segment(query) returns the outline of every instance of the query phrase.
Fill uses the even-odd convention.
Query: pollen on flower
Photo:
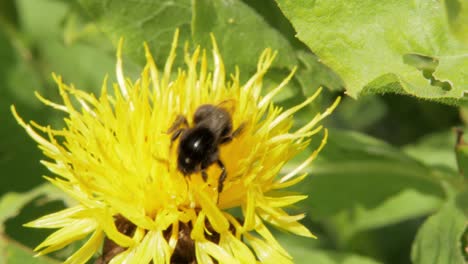
[[[267,48],[260,56],[256,73],[245,83],[241,85],[238,72],[227,80],[223,62],[213,36],[212,43],[213,71],[209,71],[207,53],[198,47],[191,55],[186,49],[184,57],[187,66],[183,69],[172,69],[179,35],[177,31],[168,58],[163,68],[159,71],[148,48],[145,44],[147,63],[137,81],[125,78],[121,53],[123,40],[120,42],[117,54],[117,81],[110,88],[105,78],[99,95],[93,95],[63,83],[60,76],[54,75],[63,102],[56,103],[36,94],[43,103],[66,114],[65,127],[58,129],[23,121],[12,105],[12,112],[19,123],[37,143],[47,158],[43,163],[53,174],[45,178],[77,201],[76,205],[28,223],[28,227],[58,229],[36,247],[39,255],[58,250],[77,240],[87,239],[80,249],[67,259],[65,263],[84,263],[93,257],[97,257],[97,263],[242,263],[292,263],[292,258],[280,245],[266,226],[265,222],[300,236],[315,237],[306,227],[299,223],[305,214],[289,215],[284,208],[305,199],[305,195],[278,195],[280,190],[294,185],[307,177],[302,172],[315,158],[326,142],[328,131],[318,124],[337,107],[339,99],[322,113],[317,113],[306,125],[291,132],[293,114],[314,100],[320,94],[320,90],[300,104],[284,111],[271,100],[292,78],[294,70],[277,87],[262,95],[262,79],[274,60],[276,54]],[[197,161],[190,155],[183,159],[185,170],[177,163],[180,156],[179,143],[190,135],[190,131],[203,124],[194,115],[214,121],[197,111],[203,105],[209,105],[221,113],[228,115],[213,123],[203,123],[214,134],[213,145],[207,151],[211,158]],[[279,173],[284,164],[307,146],[311,137],[323,130],[321,144],[301,165],[280,178]],[[240,208],[241,215],[230,214],[230,208]],[[198,148],[203,141],[193,141],[192,146]],[[220,181],[224,171],[225,179]]]

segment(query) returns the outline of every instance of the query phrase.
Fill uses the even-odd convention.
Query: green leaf
[[[376,264],[380,263],[370,258],[350,253],[345,253],[341,251],[324,250],[316,247],[316,240],[309,238],[304,238],[288,234],[278,234],[276,236],[281,244],[290,253],[294,260],[294,263],[299,264],[317,263],[324,264]]]
[[[333,217],[338,225],[337,229],[342,229],[341,235],[344,242],[357,232],[367,229],[376,228],[406,220],[432,212],[438,208],[440,201],[445,195],[439,179],[439,172],[433,170],[383,142],[358,133],[338,131],[330,131],[328,142],[318,159],[310,167],[310,176],[299,189],[310,196],[304,203],[311,219],[328,222]]]
[[[464,141],[463,137],[464,131],[460,128],[458,129],[457,130],[457,142],[455,148],[456,157],[458,168],[459,173],[465,177],[465,179],[468,178],[468,144]]]
[[[35,253],[31,250],[16,242],[4,237],[0,237],[0,263],[17,264],[54,264],[59,262],[50,258],[46,257],[34,257]]]
[[[255,2],[256,9],[240,1],[200,0],[191,2],[187,0],[175,2],[171,1],[116,1],[78,0],[81,6],[89,13],[91,20],[96,22],[99,29],[111,37],[112,41],[116,43],[120,37],[125,36],[124,53],[141,65],[144,61],[142,46],[143,41],[148,42],[158,65],[161,68],[169,51],[173,34],[176,28],[180,29],[179,47],[175,65],[180,66],[183,62],[182,49],[186,41],[190,44],[190,48],[200,45],[204,48],[211,49],[210,33],[214,33],[228,73],[234,72],[236,66],[240,66],[241,80],[245,81],[256,69],[259,56],[266,47],[278,52],[272,67],[271,72],[287,75],[294,65],[300,66],[292,83],[276,100],[281,101],[302,95],[297,92],[301,91],[306,95],[312,94],[319,86],[325,86],[330,89],[337,90],[342,89],[342,83],[336,75],[328,68],[319,62],[310,52],[296,50],[297,46],[305,47],[294,38],[291,25],[283,23],[274,23],[273,18],[282,15],[278,8],[277,13],[262,9],[260,14],[258,8],[262,7]],[[75,30],[77,21],[70,19],[66,22],[68,39],[81,34]],[[278,83],[278,77],[272,74],[266,74],[266,82]],[[262,14],[266,14],[269,22]],[[280,29],[275,28],[276,24]],[[289,22],[283,17],[284,21]]]
[[[298,247],[294,247],[296,248],[289,250],[293,257],[294,263],[301,264],[317,263],[324,264],[377,264],[381,263],[370,258],[353,254],[349,254],[338,252],[329,251],[323,250],[312,250],[306,251],[306,249]]]
[[[299,50],[297,54],[300,64],[298,71],[295,75],[295,77],[301,85],[303,92],[306,96],[311,96],[315,92],[318,87],[324,87],[332,91],[340,91],[344,89],[344,85],[341,79],[330,69],[323,64],[319,62],[318,58],[312,53]]]
[[[0,1],[0,27],[4,27],[6,22],[7,23],[11,25],[16,25],[18,21],[18,15],[15,1]]]
[[[124,53],[132,58],[136,61],[142,64],[145,60],[143,50],[143,42],[146,41],[150,47],[157,64],[161,67],[169,52],[176,27],[180,29],[179,47],[178,54],[182,54],[184,42],[190,39],[190,25],[192,17],[190,0],[168,1],[170,0],[157,0],[153,1],[141,0],[130,1],[114,0],[103,1],[99,0],[78,0],[78,2],[89,14],[91,18],[98,26],[101,30],[111,38],[115,46],[121,37],[125,37]],[[178,63],[183,62],[183,56],[178,56]]]
[[[301,85],[291,80],[286,87],[273,97],[273,102],[277,103],[283,107],[291,107],[301,102],[307,98],[303,94],[302,90]],[[284,79],[290,74],[290,70],[286,70],[275,68],[271,68],[264,76],[262,93],[267,93],[281,84]]]
[[[250,73],[256,69],[258,58],[266,47],[278,52],[271,71],[274,74],[266,74],[266,80],[279,78],[274,75],[285,76],[284,69],[290,69],[294,66],[299,66],[294,78],[297,82],[291,82],[288,88],[282,91],[288,90],[287,94],[280,95],[282,101],[287,97],[297,96],[295,86],[299,86],[306,97],[312,95],[318,87],[323,86],[331,90],[342,90],[342,83],[338,76],[323,64],[309,51],[302,50],[303,44],[294,39],[294,32],[288,21],[284,18],[274,2],[247,1],[249,5],[239,1],[205,0],[195,0],[193,4],[192,36],[195,42],[204,47],[210,47],[209,33],[214,33],[228,72],[233,72],[235,66],[239,66],[241,70],[241,77],[245,77],[245,72]]]
[[[368,93],[385,93],[390,92],[406,94],[447,103],[455,103],[464,96],[464,91],[468,86],[468,46],[461,43],[451,33],[443,1],[419,1],[415,2],[403,0],[395,1],[363,1],[355,0],[343,2],[339,1],[298,1],[276,0],[297,31],[299,39],[305,42],[320,59],[338,73],[344,80],[348,94],[353,97]]]
[[[23,193],[19,193],[13,192],[7,193],[1,197],[0,202],[0,234],[3,233],[3,226],[5,221],[16,216],[25,205],[29,203],[34,199],[42,195],[46,196],[48,200],[62,199],[65,201],[71,201],[63,193],[57,188],[53,186],[49,183],[47,183],[34,188],[27,192]]]
[[[272,1],[245,0],[244,0],[242,1],[255,10],[258,14],[262,16],[269,25],[279,31],[282,35],[286,37],[293,47],[304,49],[306,46],[300,41],[295,37],[296,32],[288,19],[284,15],[278,6],[276,2]]]
[[[447,14],[448,18],[451,28],[452,32],[458,37],[458,39],[462,41],[466,44],[468,44],[468,2],[461,0],[446,0],[445,2],[447,9]]]
[[[296,56],[292,47],[286,38],[278,31],[267,23],[262,16],[255,12],[252,8],[240,1],[204,0],[196,0],[194,3],[194,13],[192,30],[195,41],[205,47],[209,47],[210,40],[209,33],[214,33],[221,52],[228,67],[232,70],[234,65],[238,65],[242,69],[248,66],[252,68],[256,66],[258,58],[263,50],[268,47],[279,52],[274,65],[278,67],[292,68],[297,62]]]
[[[115,50],[111,45],[110,41],[102,37],[98,38],[91,27],[88,31],[84,29],[79,33],[72,27],[86,27],[82,24],[89,25],[89,21],[85,21],[84,16],[72,2],[64,3],[57,1],[38,1],[30,2],[22,0],[20,7],[24,27],[23,31],[33,40],[29,45],[33,58],[24,61],[33,67],[38,73],[42,74],[42,83],[31,85],[23,85],[34,90],[39,90],[42,95],[50,98],[57,95],[56,85],[52,80],[51,75],[52,71],[62,76],[65,82],[72,83],[80,89],[96,92],[100,90],[104,78],[107,73],[112,79],[115,68]],[[31,91],[27,90],[27,96],[36,102],[40,103]],[[76,35],[80,35],[80,41],[73,41]],[[88,43],[93,41],[100,44],[92,46]],[[47,12],[47,17],[43,16],[43,12]]]
[[[22,225],[47,214],[63,209],[64,205],[75,205],[76,201],[73,200],[57,187],[49,183],[46,183],[23,193],[9,192],[3,195],[0,200],[0,241],[4,236],[13,239],[24,245],[31,247],[36,246],[43,240],[45,236],[52,232],[46,229],[40,229],[32,230],[26,228]]]
[[[10,105],[14,104],[22,117],[26,120],[33,120],[41,124],[48,124],[60,128],[63,124],[58,113],[43,105],[34,95],[34,91],[38,91],[45,97],[54,101],[59,97],[57,87],[50,76],[53,71],[62,76],[65,82],[70,82],[82,89],[89,91],[99,90],[106,72],[114,72],[115,57],[114,52],[110,53],[104,52],[100,49],[81,43],[65,46],[61,40],[62,34],[61,22],[69,7],[60,1],[38,1],[16,0],[21,27],[10,26],[6,31],[0,29],[0,103],[0,122],[3,126],[0,130],[0,165],[3,176],[0,180],[0,193],[13,190],[26,190],[44,181],[40,176],[47,170],[39,163],[42,155],[33,141],[17,123],[10,112]]]
[[[456,141],[456,134],[451,130],[446,131],[429,134],[420,139],[414,143],[406,146],[403,148],[404,152],[417,160],[431,166],[452,171],[454,173],[458,172],[456,158],[454,148]]]
[[[385,104],[381,97],[375,95],[371,96],[364,96],[359,99],[361,100],[356,100],[350,97],[343,97],[338,108],[335,111],[332,116],[332,122],[336,122],[337,124],[333,123],[333,127],[345,127],[354,130],[363,131],[370,128],[375,127],[375,123],[383,119],[388,112],[388,108]]]
[[[28,116],[44,117],[44,112],[39,103],[33,96],[33,90],[41,84],[39,74],[26,62],[25,58],[31,54],[27,49],[20,35],[14,26],[10,24],[7,31],[0,27],[0,121],[1,125],[0,134],[0,167],[2,170],[2,177],[0,177],[0,194],[13,189],[26,188],[30,188],[39,182],[40,178],[30,172],[35,171],[39,174],[42,166],[37,162],[31,162],[32,160],[39,161],[39,152],[31,141],[25,140],[27,136],[11,115],[10,105],[14,103],[22,113],[27,112]]]
[[[412,190],[404,190],[388,198],[383,201],[377,206],[373,208],[367,208],[361,205],[357,204],[350,208],[343,210],[329,220],[333,223],[336,229],[335,231],[339,233],[340,242],[347,242],[355,235],[360,232],[395,224],[406,220],[416,218],[434,212],[440,205],[442,200],[432,195],[428,195]]]
[[[452,263],[456,264],[466,263],[462,253],[461,239],[466,227],[466,218],[463,213],[455,206],[453,202],[448,202],[435,214],[427,219],[418,232],[412,250],[412,261],[416,264],[423,264],[427,263],[442,264]]]

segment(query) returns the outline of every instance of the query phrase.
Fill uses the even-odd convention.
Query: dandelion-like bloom
[[[28,227],[58,229],[36,248],[40,255],[60,249],[75,241],[87,238],[83,246],[67,259],[65,263],[84,263],[99,252],[104,242],[103,253],[97,262],[126,263],[266,263],[292,263],[292,258],[280,245],[266,226],[267,223],[300,236],[315,237],[308,229],[298,222],[305,214],[289,215],[284,208],[306,198],[306,195],[294,195],[280,191],[299,182],[307,176],[300,172],[309,165],[326,142],[326,129],[319,148],[299,166],[281,178],[277,176],[282,166],[296,154],[307,146],[312,136],[323,128],[317,124],[336,107],[338,100],[323,113],[319,113],[300,129],[290,132],[293,123],[292,115],[318,97],[320,90],[299,105],[284,111],[272,103],[272,99],[291,79],[294,71],[276,87],[265,95],[261,94],[263,77],[276,55],[267,48],[259,59],[256,73],[244,84],[240,84],[238,71],[226,81],[224,66],[214,39],[213,44],[214,72],[208,71],[206,52],[197,48],[191,55],[185,50],[186,69],[172,70],[178,37],[176,33],[169,56],[163,70],[158,71],[149,49],[145,46],[147,63],[138,80],[133,82],[123,76],[120,42],[117,56],[117,82],[109,94],[106,79],[98,97],[63,83],[61,78],[54,75],[63,101],[60,105],[36,94],[43,103],[66,113],[65,128],[57,130],[47,126],[24,122],[12,107],[15,117],[37,143],[49,160],[41,162],[57,177],[45,177],[77,201],[77,205],[43,217],[27,224]],[[168,131],[180,114],[188,118],[188,127],[194,127],[192,118],[197,108],[204,104],[222,107],[225,102],[233,105],[229,109],[233,130],[242,126],[241,132],[229,142],[219,145],[219,158],[224,164],[227,174],[223,190],[218,194],[218,178],[222,170],[214,162],[206,170],[207,178],[206,183],[199,171],[185,176],[177,165],[178,139],[171,143],[172,135]],[[239,215],[234,215],[232,208],[240,208]]]

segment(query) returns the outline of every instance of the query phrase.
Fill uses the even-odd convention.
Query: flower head
[[[313,237],[309,230],[298,222],[305,214],[289,215],[283,208],[305,199],[304,195],[281,194],[281,190],[300,182],[307,174],[299,174],[316,156],[326,141],[326,129],[320,147],[298,167],[282,177],[278,177],[279,171],[286,162],[306,147],[311,137],[323,128],[317,124],[336,107],[338,100],[323,113],[319,113],[300,129],[290,132],[292,125],[292,115],[317,97],[320,90],[299,105],[284,111],[272,103],[272,99],[291,79],[294,71],[279,85],[262,96],[262,79],[276,55],[267,48],[259,59],[256,73],[244,84],[240,83],[238,70],[227,82],[222,59],[213,37],[214,72],[208,71],[206,52],[198,48],[191,54],[185,52],[186,69],[173,70],[177,37],[176,33],[168,59],[163,69],[159,72],[149,50],[145,45],[147,63],[137,81],[126,79],[123,75],[120,42],[117,57],[117,81],[109,92],[106,79],[98,97],[65,84],[59,76],[54,75],[63,103],[52,102],[36,94],[43,103],[66,113],[65,128],[57,130],[47,126],[24,122],[12,107],[15,117],[40,147],[49,160],[41,162],[56,176],[45,178],[78,201],[76,206],[42,217],[26,225],[30,227],[58,229],[36,248],[41,255],[60,249],[77,240],[88,238],[82,247],[66,260],[67,263],[84,263],[99,251],[104,241],[103,253],[99,261],[117,263],[172,263],[215,263],[291,263],[291,257],[280,245],[264,224],[268,223],[297,235]],[[215,145],[210,154],[215,158],[199,163],[191,173],[185,173],[177,163],[182,150],[177,146],[197,125],[193,117],[199,107],[208,104],[229,114],[230,120],[222,119],[233,126],[224,131],[216,131]],[[240,208],[241,216],[230,214],[230,208]],[[225,181],[218,180],[224,168],[226,174]]]

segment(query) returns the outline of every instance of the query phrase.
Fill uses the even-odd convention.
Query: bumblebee
[[[206,171],[208,167],[215,163],[221,168],[221,173],[218,180],[218,190],[219,194],[223,190],[224,184],[227,174],[224,164],[219,157],[219,146],[227,143],[240,134],[244,126],[243,124],[233,131],[232,119],[230,113],[220,105],[205,104],[198,107],[194,113],[192,122],[193,126],[191,128],[185,116],[179,114],[167,133],[171,134],[171,144],[179,138],[179,143],[177,153],[177,169],[187,176],[200,171],[203,179],[205,182],[208,178]]]

